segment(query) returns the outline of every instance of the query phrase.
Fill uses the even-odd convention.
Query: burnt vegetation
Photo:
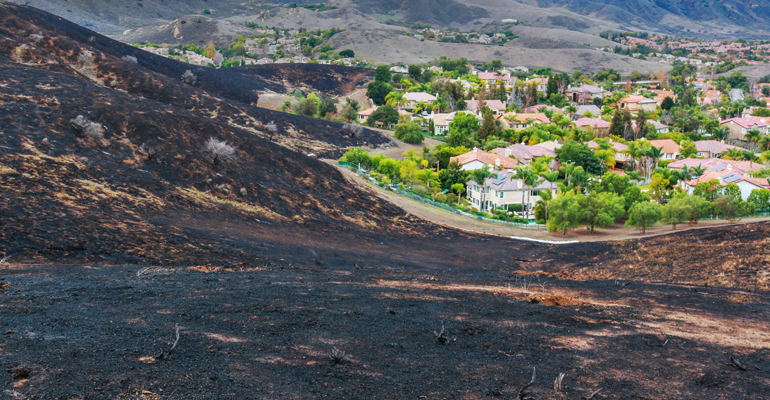
[[[0,2],[0,332],[0,366],[5,373],[0,397],[17,398],[367,398],[469,398],[573,399],[577,398],[760,399],[770,390],[767,313],[769,309],[766,243],[770,228],[766,223],[726,227],[633,241],[555,246],[462,232],[417,219],[344,177],[336,168],[307,153],[335,158],[351,146],[380,145],[388,141],[370,130],[260,109],[252,104],[260,90],[284,90],[283,77],[302,86],[297,66],[262,74],[256,69],[203,70],[144,53],[28,7]],[[319,90],[334,91],[359,79],[351,73],[349,79]],[[341,70],[316,67],[303,71],[334,76]],[[197,79],[193,86],[180,79],[189,69]]]

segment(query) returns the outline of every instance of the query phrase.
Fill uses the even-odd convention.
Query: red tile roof
[[[664,139],[660,140],[650,140],[649,143],[653,146],[658,148],[662,148],[662,152],[665,154],[674,154],[680,152],[680,146],[670,139]]]
[[[499,165],[505,169],[514,169],[518,164],[516,160],[508,157],[502,156],[497,154],[489,153],[479,149],[475,149],[467,153],[454,157],[450,157],[450,162],[457,162],[460,166],[465,165],[474,161],[479,161],[487,165],[494,166]]]

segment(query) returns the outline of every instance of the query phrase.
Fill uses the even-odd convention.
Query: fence
[[[493,219],[476,215],[460,210],[449,205],[408,192],[400,189],[394,185],[388,185],[382,184],[365,172],[358,169],[357,174],[364,177],[381,187],[385,188],[405,197],[442,209],[465,217],[475,219],[481,221],[497,224],[527,229],[542,230],[546,230],[545,225],[535,224],[526,224]],[[340,166],[347,168],[357,168],[357,165],[347,162],[340,162]]]

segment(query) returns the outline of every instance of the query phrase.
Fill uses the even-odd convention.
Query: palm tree
[[[541,183],[540,176],[535,173],[531,168],[527,167],[518,167],[516,170],[516,174],[517,178],[522,180],[522,184],[523,188],[526,192],[526,204],[529,204],[531,190],[536,186]],[[522,209],[524,212],[525,209],[524,192],[522,192]],[[526,211],[525,218],[529,219],[529,207],[527,207],[525,213]]]
[[[480,202],[479,207],[480,211],[485,211],[485,183],[486,179],[492,176],[489,165],[484,165],[483,168],[472,171],[470,174],[471,179],[477,183],[480,187]]]
[[[403,99],[403,95],[401,92],[395,91],[391,91],[385,98],[385,102],[386,104],[391,106],[396,107],[400,105]]]
[[[569,163],[563,165],[561,169],[564,175],[567,182],[568,187],[572,185],[572,179],[575,174],[579,171],[583,171],[583,166],[578,166],[574,163]]]
[[[760,139],[759,137],[758,143],[761,149],[765,151],[769,149],[770,147],[770,135],[763,135]]]
[[[724,159],[733,160],[741,160],[743,157],[743,153],[741,149],[737,148],[731,148],[727,150],[727,152],[723,154],[722,158]]]
[[[569,115],[570,119],[573,119],[576,112],[577,112],[577,108],[574,105],[570,104],[569,106],[565,108],[565,113],[566,111]]]
[[[727,138],[730,132],[728,128],[726,127],[718,127],[713,130],[712,134],[715,140],[719,141],[723,140]]]
[[[546,189],[537,191],[541,199],[536,203],[535,208],[541,206],[545,208],[545,220],[548,221],[549,209],[549,202],[553,199],[553,195],[551,190]]]
[[[636,169],[636,154],[637,156],[639,150],[637,142],[628,142],[627,145],[628,146],[626,149],[622,150],[622,153],[626,155],[630,158],[632,166]]]
[[[610,168],[614,168],[616,162],[615,158],[616,150],[612,144],[611,144],[609,139],[596,139],[596,143],[598,144],[598,148],[595,150],[595,154],[600,160],[602,165],[605,167],[609,166]]]
[[[744,140],[751,142],[757,142],[760,138],[761,134],[759,130],[755,129],[751,129],[746,132],[746,133],[744,137]]]
[[[654,146],[649,146],[649,148],[645,150],[645,155],[648,160],[648,164],[646,167],[647,173],[646,178],[648,182],[651,178],[651,174],[654,169],[657,168],[658,163],[663,154],[662,151],[662,147],[659,148]]]

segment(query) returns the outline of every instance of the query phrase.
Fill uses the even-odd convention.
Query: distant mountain
[[[632,24],[645,25],[665,31],[672,31],[702,30],[684,26],[689,23],[706,27],[710,24],[724,24],[743,28],[754,27],[762,30],[761,34],[766,34],[768,25],[770,21],[770,0],[702,0],[698,1],[686,0],[538,0],[536,4],[540,7],[562,7],[579,14],[589,15],[628,25]]]
[[[359,10],[365,13],[390,13],[397,12],[403,14],[403,22],[418,22],[435,24],[440,25],[448,25],[452,23],[466,23],[475,19],[489,17],[488,12],[483,8],[476,6],[467,6],[454,0],[412,0],[408,1],[400,0],[359,0],[353,2],[358,5]]]

